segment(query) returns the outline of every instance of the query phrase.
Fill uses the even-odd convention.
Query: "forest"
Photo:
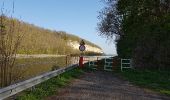
[[[98,24],[98,29],[100,33],[100,35],[104,35],[105,37],[109,39],[113,39],[113,37],[116,37],[115,42],[116,42],[117,52],[119,57],[122,58],[131,58],[133,61],[133,65],[137,68],[158,69],[165,69],[169,68],[170,64],[170,1],[168,0],[102,0],[105,2],[106,6],[100,13],[99,17],[100,21]]]

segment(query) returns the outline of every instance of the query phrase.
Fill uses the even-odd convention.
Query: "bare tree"
[[[100,35],[105,36],[106,36],[107,39],[112,39],[110,40],[115,39],[112,37],[116,36],[116,40],[120,40],[119,39],[121,35],[122,37],[123,33],[121,29],[121,24],[123,16],[124,15],[120,15],[118,12],[117,7],[116,3],[117,5],[117,0],[105,0],[103,1],[107,4],[107,8],[106,6],[101,12],[100,10],[99,15],[98,17],[100,21],[98,24],[98,29],[100,33]]]
[[[1,11],[0,18],[0,79],[1,87],[7,86],[7,85],[11,84],[13,79],[12,80],[14,69],[14,64],[16,59],[16,55],[23,36],[21,33],[20,27],[20,23],[16,23],[15,19],[12,17],[8,18],[4,13],[4,12],[3,8]]]

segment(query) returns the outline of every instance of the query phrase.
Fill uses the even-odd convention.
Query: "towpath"
[[[50,97],[46,98],[46,100],[170,100],[170,97],[162,96],[159,94],[149,90],[140,88],[136,86],[132,85],[128,82],[124,80],[123,80],[118,76],[110,72],[94,71],[96,72],[88,72],[81,76],[77,79],[73,80],[70,85],[60,90],[54,95]]]

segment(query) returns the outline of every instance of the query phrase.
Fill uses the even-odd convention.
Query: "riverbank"
[[[16,57],[17,59],[28,58],[41,58],[54,57],[63,57],[67,55],[62,55],[48,54],[34,54],[30,55],[24,54],[17,54]]]

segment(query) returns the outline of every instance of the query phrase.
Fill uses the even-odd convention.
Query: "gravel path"
[[[48,100],[170,100],[170,97],[162,96],[158,94],[151,91],[134,86],[130,84],[128,84],[130,83],[119,78],[115,75],[109,72],[96,71],[94,72],[86,73],[77,79],[73,80],[71,84],[68,86],[58,91],[60,92],[56,93],[57,94],[47,98],[45,99]]]

